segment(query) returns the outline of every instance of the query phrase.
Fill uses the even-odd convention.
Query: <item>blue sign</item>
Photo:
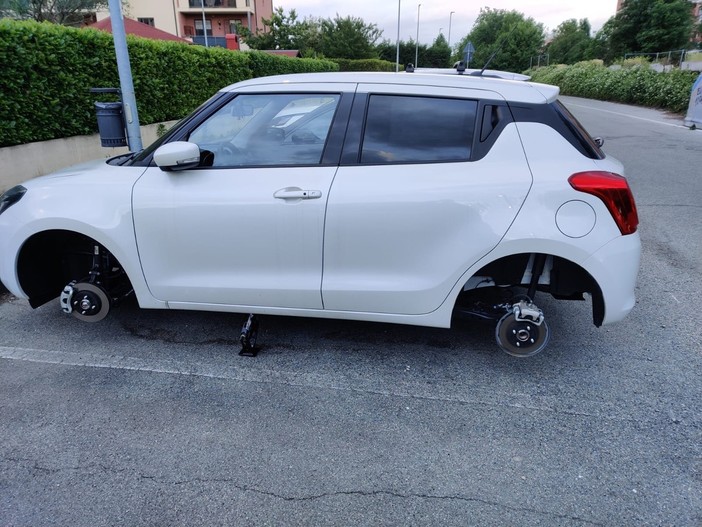
[[[463,50],[464,63],[468,66],[469,66],[473,56],[476,50],[472,42],[470,40],[466,45]]]

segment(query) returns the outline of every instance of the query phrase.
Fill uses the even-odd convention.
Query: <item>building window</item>
[[[137,18],[138,22],[154,27],[155,27],[155,25],[154,18],[148,17],[139,17]]]
[[[237,30],[238,20],[230,20],[229,23],[229,33],[232,34],[237,34],[238,32]]]
[[[203,27],[203,20],[199,19],[194,20],[195,34],[197,36],[204,36],[205,34]],[[212,31],[212,27],[211,20],[205,20],[205,27],[207,32],[207,36],[211,36],[213,35]]]

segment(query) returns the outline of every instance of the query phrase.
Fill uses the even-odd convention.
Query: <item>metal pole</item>
[[[178,18],[176,9],[175,0],[172,0],[172,5],[176,32],[175,34],[180,37],[179,19]]]
[[[420,13],[421,3],[418,4],[417,25],[416,37],[415,56],[415,65],[414,63],[415,68],[418,67],[418,45],[419,33]]]
[[[124,116],[126,124],[128,144],[130,151],[138,152],[143,149],[133,82],[121,7],[121,0],[108,0],[112,30],[122,97]]]
[[[396,52],[396,72],[399,72],[400,50],[400,20],[401,4],[401,0],[398,0],[398,16],[397,29]]]
[[[204,39],[205,43],[205,47],[209,47],[208,44],[208,38],[207,34],[206,21],[204,5],[204,0],[201,0],[202,17],[203,27]]]
[[[451,11],[450,14],[449,26],[448,35],[448,43],[450,49],[451,43],[451,33],[452,17],[455,12],[456,11]]]

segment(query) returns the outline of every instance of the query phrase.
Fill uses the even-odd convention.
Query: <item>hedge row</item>
[[[563,94],[660,108],[680,113],[687,109],[689,102],[691,89],[699,73],[690,71],[674,70],[667,73],[659,73],[646,66],[612,70],[594,62],[584,62],[569,66],[560,65],[541,68],[529,71],[533,81],[559,86]]]
[[[0,25],[0,147],[64,137],[94,133],[97,129],[93,102],[105,97],[90,95],[90,87],[120,87],[112,35],[91,29],[74,29],[47,23],[24,22],[2,19]],[[191,111],[222,87],[245,79],[274,74],[338,70],[337,64],[327,60],[297,59],[274,56],[259,52],[234,52],[221,48],[208,48],[180,43],[128,37],[128,46],[141,125],[181,118]]]
[[[331,59],[338,65],[340,71],[349,71],[354,72],[367,71],[396,72],[396,63],[378,59],[362,59],[358,60],[346,59]]]

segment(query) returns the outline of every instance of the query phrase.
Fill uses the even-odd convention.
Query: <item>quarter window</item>
[[[320,164],[330,127],[340,96],[336,94],[241,94],[220,109],[191,133],[188,140],[198,145],[203,153],[202,165],[216,167],[288,165],[313,165]]]
[[[369,102],[360,163],[371,164],[464,161],[469,161],[474,132],[477,108],[477,102],[472,100],[426,97],[383,95],[372,95]]]

